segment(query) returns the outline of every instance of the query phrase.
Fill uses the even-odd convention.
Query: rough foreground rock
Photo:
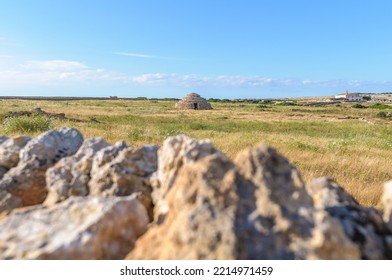
[[[190,140],[181,136],[176,139],[168,139],[159,154],[164,158],[169,152],[168,160],[164,163],[170,168],[168,172],[163,171],[159,174],[160,186],[171,183],[171,188],[166,188],[166,195],[161,197],[167,204],[165,218],[159,220],[137,242],[135,249],[128,255],[129,259],[309,259],[327,258],[355,259],[360,257],[359,249],[345,234],[341,225],[329,217],[327,213],[318,213],[315,209],[311,198],[307,192],[298,171],[282,156],[270,147],[262,145],[246,150],[238,155],[233,163],[226,156],[212,148],[202,157],[177,165],[178,159],[172,156],[174,148],[179,146],[178,141],[183,143]],[[339,242],[340,249],[329,255],[332,246],[335,249]],[[324,238],[320,238],[320,234],[329,234]],[[201,145],[193,143],[194,147]]]
[[[73,128],[64,128],[57,131],[55,130],[49,131],[30,141],[19,151],[19,160],[18,164],[7,172],[0,181],[0,191],[7,192],[21,199],[21,206],[27,206],[41,203],[45,200],[47,193],[45,178],[45,174],[46,170],[62,158],[72,155],[77,151],[83,142],[83,137],[80,132]]]
[[[64,158],[46,171],[46,184],[49,192],[44,204],[50,206],[66,199],[71,196],[103,195],[106,196],[127,196],[134,193],[147,209],[152,219],[152,210],[151,187],[149,181],[150,175],[157,170],[157,151],[158,147],[154,145],[148,145],[138,148],[131,147],[127,146],[125,142],[121,141],[112,146],[101,138],[93,138],[85,140],[83,144],[75,155],[70,157]]]
[[[74,195],[86,196],[89,192],[87,185],[90,179],[90,174],[93,158],[96,153],[109,145],[103,138],[92,138],[84,141],[83,143],[75,155],[68,157],[62,159],[52,167],[47,170],[46,175],[46,183],[49,192],[44,204],[49,206],[64,200],[68,198],[69,196]]]
[[[154,208],[154,216],[157,221],[162,221],[167,213],[168,209],[168,203],[165,197],[173,186],[178,174],[182,167],[192,163],[205,157],[216,153],[223,154],[213,146],[211,141],[207,140],[201,141],[197,141],[184,135],[179,135],[175,137],[171,137],[165,140],[162,147],[158,152],[158,169],[151,179],[153,190],[152,196],[155,207]]]
[[[392,233],[388,228],[387,224],[383,221],[382,214],[375,209],[361,206],[354,198],[344,191],[344,189],[331,179],[326,177],[313,180],[307,187],[310,193],[313,197],[317,208],[328,213],[331,218],[339,223],[343,227],[345,235],[354,243],[355,243],[360,251],[362,259],[388,259],[392,258],[392,248],[389,244],[392,237]]]
[[[18,136],[16,137],[3,139],[3,140],[0,144],[0,167],[1,167],[8,171],[10,168],[14,167],[18,164],[19,160],[19,155],[20,151],[27,143],[30,139],[30,137],[24,136]],[[2,176],[0,172],[0,180]]]
[[[384,212],[363,206],[329,177],[318,178],[305,185],[298,170],[282,155],[271,147],[260,144],[242,151],[232,160],[218,150],[208,140],[198,141],[182,135],[166,139],[161,148],[151,145],[132,147],[121,141],[111,145],[101,138],[84,139],[76,129],[63,129],[45,133],[32,140],[26,137],[0,137],[0,175],[4,174],[0,182],[0,258],[33,259],[114,259],[126,257],[130,259],[392,259],[392,182],[386,183],[382,200]],[[43,205],[33,206],[28,205],[43,203]]]
[[[42,206],[34,206],[19,210],[11,214],[6,218],[0,221],[0,259],[121,259],[131,250],[137,237],[144,233],[147,228],[148,220],[146,210],[135,197],[114,198],[96,197],[73,197],[49,209]]]

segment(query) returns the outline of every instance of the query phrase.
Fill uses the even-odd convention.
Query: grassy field
[[[217,147],[231,157],[244,148],[262,142],[274,146],[292,162],[301,171],[305,181],[321,176],[331,176],[364,205],[377,207],[382,190],[382,183],[392,179],[392,120],[385,117],[385,113],[392,112],[392,106],[382,106],[369,103],[362,104],[366,109],[351,103],[316,106],[302,106],[299,100],[297,105],[288,104],[212,103],[214,110],[208,111],[184,111],[174,109],[175,101],[142,100],[40,101],[8,100],[0,100],[0,118],[1,124],[0,133],[5,135],[28,134],[34,136],[47,129],[68,126],[77,127],[86,138],[100,136],[112,143],[121,140],[126,140],[128,144],[138,146],[151,143],[160,145],[166,137],[184,133],[196,139],[211,139]],[[31,120],[31,117],[21,117],[13,119],[5,118],[5,114],[10,111],[31,110],[38,107],[49,113],[65,113],[66,117],[74,120],[44,119]],[[94,117],[98,122],[90,121]]]

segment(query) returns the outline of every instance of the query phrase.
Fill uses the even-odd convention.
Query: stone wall
[[[242,151],[232,161],[208,140],[197,141],[183,135],[167,138],[161,147],[150,145],[135,148],[122,141],[111,145],[101,138],[84,139],[80,132],[71,127],[47,132],[34,139],[25,136],[0,138],[0,259],[252,259],[392,259],[392,182],[386,183],[382,201],[384,212],[361,205],[331,178],[318,178],[307,184],[303,182],[300,173],[286,158],[273,148],[262,144]]]

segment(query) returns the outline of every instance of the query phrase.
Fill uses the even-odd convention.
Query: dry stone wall
[[[28,136],[0,137],[0,259],[252,259],[392,259],[392,181],[385,184],[382,200],[384,212],[361,205],[330,177],[317,178],[307,184],[303,182],[300,172],[282,155],[272,147],[260,144],[242,151],[232,161],[208,140],[198,141],[183,135],[167,138],[160,148],[154,145],[133,147],[121,141],[111,145],[101,138],[84,139],[81,133],[72,127],[47,132],[32,140]]]

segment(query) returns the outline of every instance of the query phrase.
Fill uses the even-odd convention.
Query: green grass
[[[357,103],[353,105],[352,108],[362,109],[367,108],[367,107],[359,103]]]
[[[392,109],[392,106],[385,104],[377,103],[375,104],[374,104],[370,106],[369,107],[369,108],[376,109],[384,110],[385,109]]]
[[[53,128],[52,120],[44,116],[21,116],[19,117],[12,117],[3,119],[3,129],[6,134],[23,133],[27,133],[27,134],[40,132],[44,132]]]
[[[102,137],[111,143],[122,140],[133,146],[148,144],[161,145],[167,137],[184,134],[199,140],[207,138],[211,139],[215,146],[232,158],[240,151],[261,142],[275,147],[298,167],[307,182],[313,177],[328,176],[333,177],[362,203],[369,206],[376,206],[382,191],[382,184],[388,180],[392,180],[392,120],[377,115],[381,112],[389,113],[392,106],[367,103],[368,108],[354,109],[352,103],[333,104],[320,106],[302,106],[301,101],[263,104],[234,102],[212,102],[213,110],[208,111],[178,110],[174,108],[175,100],[137,100],[125,101],[119,100],[67,101],[59,102],[42,100],[38,101],[3,100],[0,104],[0,119],[4,124],[0,129],[0,135],[27,134],[33,137],[49,129],[67,126],[79,129],[85,137]],[[24,117],[9,120],[4,117],[9,110],[28,111],[38,106],[50,113],[65,113],[66,117],[84,121],[80,122],[59,119],[51,121],[45,118],[39,119]],[[100,123],[88,121],[93,115]]]

